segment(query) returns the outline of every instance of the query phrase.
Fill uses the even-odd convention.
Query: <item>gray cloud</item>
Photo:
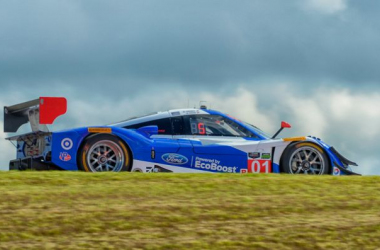
[[[189,93],[179,88],[174,96],[171,92],[163,92],[158,95],[137,95],[130,98],[97,100],[74,98],[76,95],[73,90],[67,90],[68,102],[68,114],[57,119],[56,123],[50,128],[54,131],[75,127],[90,125],[109,124],[132,116],[145,114],[152,111],[165,110],[189,106],[198,105],[198,100],[207,100],[210,107],[223,111],[260,127],[269,134],[273,134],[278,128],[281,120],[286,120],[292,124],[293,128],[282,133],[284,137],[294,136],[313,135],[320,137],[325,141],[336,148],[349,158],[358,162],[360,166],[354,170],[363,174],[379,174],[377,154],[379,147],[377,139],[380,135],[380,111],[372,108],[380,106],[380,92],[368,94],[354,93],[348,89],[336,88],[320,88],[312,95],[301,95],[296,92],[287,91],[289,84],[277,84],[270,95],[261,95],[267,91],[263,88],[258,91],[248,89],[244,86],[239,86],[227,96],[223,94],[217,94],[206,91],[202,91]],[[9,143],[1,140],[0,145],[4,150],[0,160],[4,164],[15,155],[13,149]],[[9,96],[0,98],[5,102],[9,102],[13,99]],[[20,132],[27,132],[29,128],[26,124]],[[16,97],[25,100],[25,96],[15,93]],[[153,91],[157,92],[160,87],[154,87]],[[271,102],[265,101],[270,96]],[[1,134],[2,139],[6,136]]]
[[[305,81],[309,79],[319,83],[329,79],[349,85],[377,83],[380,74],[376,68],[380,60],[374,52],[379,50],[380,42],[379,28],[373,19],[377,20],[376,13],[363,7],[353,8],[349,2],[345,10],[335,15],[323,15],[316,11],[304,8],[299,1],[239,1],[239,4],[229,1],[75,1],[41,1],[26,3],[18,1],[4,4],[1,13],[1,36],[5,38],[0,43],[2,57],[0,64],[2,82],[24,85],[25,80],[40,80],[41,84],[57,79],[77,85],[79,81],[87,84],[91,82],[99,87],[107,81],[112,83],[117,88],[124,82],[129,85],[134,81],[141,81],[149,84],[170,82],[178,84],[214,84],[249,81],[253,78],[272,77],[284,77]],[[367,12],[375,15],[367,19]]]

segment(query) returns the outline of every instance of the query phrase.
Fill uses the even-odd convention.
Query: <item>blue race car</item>
[[[202,106],[198,109],[181,109],[159,112],[140,117],[135,117],[112,125],[79,128],[56,132],[48,132],[46,124],[52,124],[57,116],[66,113],[67,102],[65,98],[57,97],[42,97],[38,99],[4,108],[4,132],[16,132],[23,123],[31,122],[32,133],[10,137],[8,140],[17,141],[17,159],[10,161],[10,169],[42,169],[81,170],[86,172],[121,171],[144,172],[213,173],[270,173],[351,175],[355,174],[349,166],[357,166],[357,164],[348,160],[331,147],[318,138],[312,137],[276,138],[282,129],[291,127],[286,122],[282,122],[280,130],[273,136],[269,136],[257,127],[220,112]]]

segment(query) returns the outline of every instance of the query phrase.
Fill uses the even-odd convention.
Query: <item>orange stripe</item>
[[[295,146],[298,148],[302,146],[307,146],[312,147],[316,149],[322,153],[323,153],[325,152],[321,149],[323,148],[321,148],[315,144],[311,143],[300,143]]]
[[[91,133],[112,133],[112,128],[88,128],[88,132]]]
[[[87,153],[83,152],[82,157],[82,161],[84,169],[86,172],[90,172],[86,162],[86,154]]]
[[[302,141],[306,140],[306,137],[293,137],[289,138],[283,138],[283,141],[287,142],[296,141]]]
[[[129,163],[130,159],[128,151],[124,144],[124,142],[123,144],[120,140],[119,142],[125,153],[125,157],[126,161],[125,163],[127,163],[124,165],[129,166]]]

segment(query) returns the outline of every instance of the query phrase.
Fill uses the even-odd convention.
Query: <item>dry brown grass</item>
[[[0,177],[0,249],[50,249],[86,249],[90,248],[107,249],[286,249],[377,249],[380,245],[380,177],[354,177],[265,175],[209,174],[145,174],[131,173],[111,174],[93,174],[69,172],[1,172]]]

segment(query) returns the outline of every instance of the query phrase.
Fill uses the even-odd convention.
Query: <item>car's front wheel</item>
[[[297,142],[299,143],[292,144],[286,149],[283,155],[281,162],[281,172],[285,173],[294,174],[307,174],[320,175],[329,173],[329,165],[328,158],[322,148],[313,143],[305,142]]]
[[[81,170],[88,172],[115,172],[126,171],[129,169],[130,161],[130,155],[126,146],[120,139],[111,135],[103,134],[97,134],[90,137],[85,141],[83,146],[80,151],[79,156],[79,166]]]

